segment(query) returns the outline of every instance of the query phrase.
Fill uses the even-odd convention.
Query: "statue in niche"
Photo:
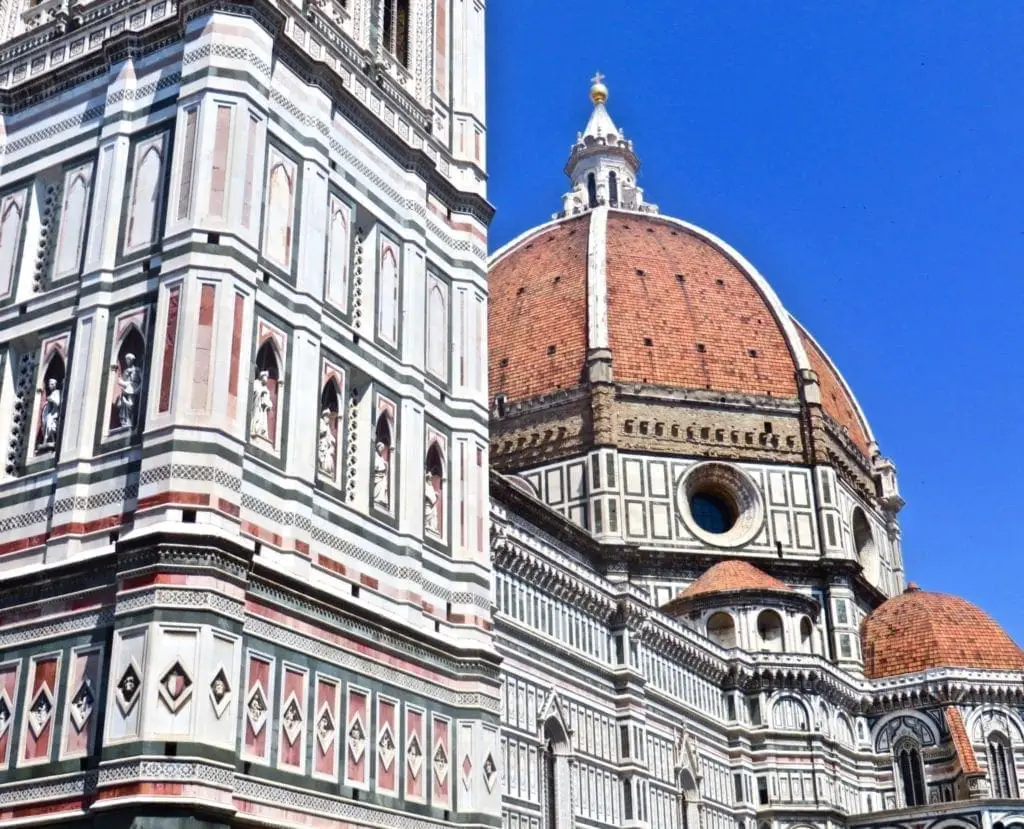
[[[269,422],[270,413],[273,408],[273,397],[268,384],[269,374],[268,370],[261,370],[254,382],[253,389],[253,409],[250,435],[254,438],[261,438],[270,441]]]
[[[429,470],[425,473],[424,492],[424,531],[437,535],[439,534],[438,506],[439,497],[433,483],[433,476]]]
[[[134,353],[126,353],[124,357],[124,364],[117,379],[117,383],[121,390],[117,403],[117,414],[120,427],[132,429],[136,426],[138,399],[142,383],[142,372],[136,364],[136,359]]]
[[[389,476],[389,454],[387,445],[382,442],[377,442],[375,450],[373,469],[373,501],[375,505],[386,508],[390,507]]]
[[[319,423],[318,458],[319,471],[326,476],[333,478],[335,474],[336,460],[336,439],[332,429],[331,417],[333,412],[325,407],[322,411]]]
[[[40,448],[53,448],[56,442],[59,425],[59,418],[61,402],[61,391],[55,377],[47,380],[45,401],[42,409],[41,422],[41,435]]]

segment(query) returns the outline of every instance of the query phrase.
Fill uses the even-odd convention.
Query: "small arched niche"
[[[138,425],[141,405],[141,387],[143,380],[142,370],[146,349],[146,341],[139,329],[133,323],[128,328],[121,340],[117,351],[114,381],[115,387],[108,417],[108,428],[112,431],[117,429],[132,430]]]
[[[723,648],[733,648],[737,646],[736,626],[733,617],[725,611],[720,611],[711,615],[707,622],[706,629],[708,638]]]
[[[760,650],[769,652],[780,653],[784,651],[784,641],[783,624],[781,616],[775,610],[765,609],[757,616],[757,628]]]
[[[430,444],[425,461],[425,498],[424,531],[436,537],[443,538],[445,525],[444,480],[444,458],[442,450],[438,443],[435,441]]]
[[[812,653],[814,648],[813,637],[813,626],[810,619],[806,616],[801,618],[799,627],[800,645],[801,652],[808,653]]]
[[[863,510],[858,507],[853,510],[852,523],[854,548],[865,578],[873,584],[877,584],[880,577],[878,552],[871,526]]]

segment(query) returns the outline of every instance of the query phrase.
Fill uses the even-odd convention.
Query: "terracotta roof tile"
[[[525,243],[493,265],[489,275],[489,378],[491,397],[502,392],[513,402],[579,385],[587,354],[587,250],[590,218],[588,214],[556,225]]]
[[[686,388],[789,397],[797,396],[795,363],[780,324],[752,280],[719,249],[686,229],[649,216],[636,216],[612,213],[608,219],[607,250],[609,341],[613,357],[613,369],[616,380]]]
[[[679,594],[678,598],[693,598],[700,595],[745,590],[765,590],[792,593],[792,588],[785,583],[765,573],[750,563],[739,560],[728,560],[715,564]]]
[[[945,719],[960,763],[961,771],[966,775],[982,774],[982,771],[978,762],[959,709],[950,706],[944,709]]]
[[[912,673],[942,667],[1016,671],[1024,670],[1024,652],[991,617],[975,605],[957,596],[921,591],[912,585],[905,594],[888,599],[864,620],[861,630],[866,675],[873,679]]]
[[[814,341],[803,329],[798,326],[801,339],[812,367],[818,377],[824,411],[846,430],[847,434],[864,455],[869,455],[869,440],[858,413],[857,408],[844,383],[833,369],[828,360]]]

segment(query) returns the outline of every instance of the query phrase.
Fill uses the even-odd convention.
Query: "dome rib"
[[[1002,671],[1024,671],[1024,652],[989,614],[959,596],[922,591],[912,584],[905,593],[887,600],[862,622],[861,635],[865,674],[872,679],[891,677],[939,668],[959,668]]]

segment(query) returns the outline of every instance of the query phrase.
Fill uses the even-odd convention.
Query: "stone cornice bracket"
[[[561,601],[579,608],[602,624],[607,624],[614,614],[617,607],[610,597],[605,596],[598,590],[582,583],[571,575],[536,556],[525,547],[507,539],[492,545],[492,559],[495,569],[503,570]]]

